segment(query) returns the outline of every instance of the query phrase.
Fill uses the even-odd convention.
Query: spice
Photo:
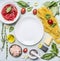
[[[42,51],[47,52],[48,48],[45,46],[41,44],[40,45],[39,43],[38,48],[40,48]]]

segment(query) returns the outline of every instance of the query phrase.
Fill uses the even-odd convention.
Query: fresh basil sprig
[[[53,43],[51,47],[52,48],[51,52],[55,54],[57,56],[59,52],[57,47],[55,43]]]
[[[45,60],[49,60],[53,58],[55,55],[51,53],[48,53],[44,54],[41,58]]]
[[[24,1],[18,1],[17,4],[21,7],[23,7],[26,8],[30,6]]]
[[[42,56],[41,58],[45,60],[49,60],[55,57],[56,56],[58,56],[59,51],[55,43],[52,43],[51,49],[52,48],[50,52],[52,53],[47,53]]]

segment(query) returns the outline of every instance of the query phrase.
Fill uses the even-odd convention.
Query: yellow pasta
[[[50,12],[52,11],[45,7],[41,7],[43,8],[39,8],[38,11],[37,15],[42,21],[44,28],[45,32],[48,32],[53,38],[56,42],[56,43],[60,44],[60,32],[58,24],[56,20],[57,20],[54,16],[52,12]],[[56,22],[56,26],[52,27],[49,25],[47,21],[49,21],[45,18],[46,14],[48,14],[52,17],[49,19],[52,19],[55,24]]]

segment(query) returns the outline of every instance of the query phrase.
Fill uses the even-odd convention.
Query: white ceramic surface
[[[39,42],[39,40],[40,42],[43,36],[44,32],[43,26],[41,22],[36,16],[32,15],[28,14],[30,15],[26,15],[22,16],[15,26],[15,35],[16,37],[22,44],[27,45],[33,45]]]

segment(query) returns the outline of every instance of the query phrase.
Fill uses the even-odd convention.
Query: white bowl
[[[21,15],[19,5],[18,7],[17,3],[13,2],[6,2],[2,4],[0,8],[0,21],[6,24],[11,24],[16,22],[20,16]],[[1,13],[2,10],[5,5],[7,5],[8,4],[14,4],[12,5],[16,6],[18,13],[16,17],[13,21],[8,21],[5,19],[3,17]]]

